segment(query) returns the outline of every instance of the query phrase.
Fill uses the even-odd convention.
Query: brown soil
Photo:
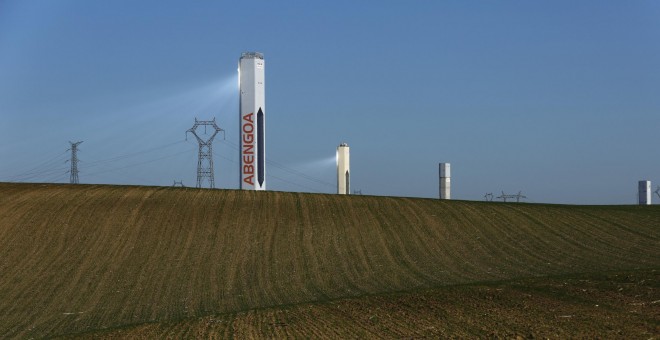
[[[68,336],[72,338],[94,338],[98,339],[129,338],[313,338],[496,338],[527,339],[604,338],[649,339],[660,335],[660,270],[639,271],[532,279],[443,287],[420,291],[353,298],[313,304],[305,304],[202,317],[171,322],[144,324],[125,328]]]
[[[322,195],[294,193],[87,185],[0,184],[0,338],[46,337],[151,323],[161,323],[239,313],[273,307],[320,303],[318,311],[326,311],[328,301],[480,282],[523,278],[660,268],[660,207],[615,206],[601,207],[513,204],[385,197]],[[359,338],[361,333],[346,333]]]

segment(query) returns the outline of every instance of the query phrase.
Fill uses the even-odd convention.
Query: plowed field
[[[660,301],[658,297],[660,270],[641,270],[632,272],[578,275],[450,286],[412,292],[383,294],[318,303],[260,309],[180,320],[175,322],[148,323],[129,327],[71,335],[66,338],[83,338],[106,339],[131,337],[160,339],[165,338],[326,338],[330,339],[401,338],[407,339],[422,338],[535,338],[546,339],[591,338],[648,339],[660,335]]]
[[[652,270],[660,268],[660,207],[614,206],[567,206],[491,203],[402,198],[175,188],[80,185],[0,184],[0,338],[48,337],[109,329],[136,329],[134,336],[218,336],[229,335],[274,336],[391,337],[416,336],[411,322],[393,321],[382,328],[371,328],[361,332],[339,332],[360,325],[361,305],[368,309],[391,305],[406,310],[406,299],[433,299],[449,292],[445,289],[480,290],[465,284],[596,273],[642,270],[653,281],[658,279]],[[268,315],[302,307],[308,305],[315,320],[326,318],[331,321],[311,322],[308,330],[295,333],[274,333],[251,325],[250,314],[271,319],[274,327],[286,328],[287,322]],[[247,326],[217,327],[218,333],[204,333],[194,323],[231,317]],[[355,316],[333,319],[330,304],[338,302],[357,306]],[[657,323],[657,303],[641,313],[645,331]],[[479,328],[478,319],[471,318],[475,331],[432,332],[428,335],[479,335],[489,327]],[[183,327],[174,333],[141,333],[142,325]],[[659,299],[657,285],[651,284],[644,304]],[[499,331],[518,330],[512,320]],[[459,325],[462,316],[458,313],[450,320]],[[439,327],[431,323],[419,323],[420,327]]]

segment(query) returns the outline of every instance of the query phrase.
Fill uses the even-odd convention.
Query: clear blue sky
[[[453,197],[479,201],[486,192],[522,192],[533,202],[589,204],[635,204],[638,179],[652,180],[654,189],[660,182],[660,4],[656,1],[122,1],[42,1],[0,0],[0,181],[69,182],[66,166],[68,141],[84,140],[80,153],[80,183],[170,185],[176,179],[191,187],[195,185],[197,145],[184,135],[195,119],[215,118],[226,131],[226,142],[220,136],[214,144],[216,187],[238,188],[238,120],[237,61],[242,51],[263,51],[266,61],[267,182],[269,190],[335,192],[334,150],[341,141],[351,145],[352,186],[365,194],[424,197],[438,196],[438,162],[452,162]]]

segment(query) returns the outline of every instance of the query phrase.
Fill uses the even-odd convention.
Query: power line
[[[507,202],[507,199],[516,199],[516,202],[520,202],[520,199],[524,198],[528,198],[522,194],[520,190],[517,194],[505,194],[502,190],[502,195],[496,198],[504,200],[503,201],[503,202]]]
[[[69,172],[70,182],[73,182],[73,173],[78,174],[81,169],[92,169],[104,164],[111,163],[170,147],[177,144],[184,143],[187,139],[139,151],[115,156],[103,159],[89,161],[79,164],[82,161],[75,156],[76,163],[75,170],[72,165],[67,173],[67,167],[43,169],[46,166],[56,163],[58,159],[66,153],[73,150],[73,142],[71,148],[35,166],[22,174],[13,176],[10,181],[25,181],[36,178],[51,176],[47,182],[62,181]],[[304,179],[316,184],[334,188],[335,185],[309,175],[297,170],[284,165],[278,162],[267,159],[267,163],[279,170],[302,179]],[[116,172],[120,170],[130,168],[141,165],[176,156],[190,151],[190,150],[180,152],[118,167],[107,169],[99,169],[86,175],[91,177],[110,172]],[[276,176],[269,173],[268,176],[285,183],[293,185],[315,192],[324,192],[321,190]],[[224,156],[210,150],[211,154],[215,153],[215,155],[233,163],[237,163],[232,158]],[[225,140],[221,141],[230,147],[238,151],[239,147],[230,141]],[[76,151],[79,151],[77,147],[81,142],[76,144]],[[67,161],[72,163],[73,157]],[[198,127],[205,126],[198,123]],[[196,120],[199,123],[205,122]],[[208,142],[212,142],[210,137]],[[220,131],[225,132],[221,128]]]
[[[56,183],[62,181],[64,181],[68,176],[66,172],[64,172],[64,173],[53,176],[43,182],[47,183]]]
[[[61,167],[59,168],[51,169],[33,173],[15,176],[9,181],[20,182],[25,182],[33,179],[38,178],[45,176],[51,176],[54,174],[62,175],[61,174],[67,175],[69,167]]]
[[[65,163],[70,162],[70,159],[65,162],[61,157],[72,150],[68,149],[61,153],[31,168],[20,174],[14,175],[8,178],[7,181],[12,182],[22,182],[50,176],[50,178],[58,178],[61,177],[60,173],[66,175],[68,172],[70,177],[70,167],[62,167],[52,168],[59,160]],[[77,169],[89,169],[97,167],[104,164],[117,162],[117,161],[148,153],[173,146],[178,144],[185,143],[185,140],[178,141],[136,152],[120,155],[104,159],[96,160],[89,162],[84,162],[79,159]],[[101,171],[94,174],[102,173],[108,171]]]
[[[96,166],[100,164],[109,163],[139,155],[147,153],[151,153],[154,151],[166,148],[177,144],[184,143],[186,140],[182,140],[167,144],[155,147],[141,151],[131,153],[122,155],[115,156],[110,158],[104,159],[88,162],[84,165],[81,166],[81,168],[88,168]]]
[[[315,193],[322,193],[322,191],[312,188],[308,186],[302,185],[302,184],[286,180],[282,178],[275,176],[271,174],[268,174],[268,176],[277,180],[279,180],[283,182],[304,188],[311,191]]]
[[[142,162],[132,164],[121,167],[110,169],[103,170],[93,173],[87,175],[89,176],[93,176],[104,173],[111,172],[128,168],[140,165],[151,163],[160,160],[173,157],[181,154],[188,153],[195,149],[190,149],[173,154],[160,157]]]
[[[20,174],[14,175],[7,178],[7,182],[18,182],[41,176],[41,175],[48,174],[55,172],[65,172],[68,167],[54,169],[51,167],[58,163],[63,162],[62,156],[68,152],[67,150],[59,154]]]
[[[282,170],[309,180],[315,182],[319,184],[333,188],[336,188],[336,185],[308,175],[292,168],[287,167],[281,164],[274,161],[270,160],[267,159],[267,163],[273,166]]]
[[[332,188],[336,188],[336,184],[332,184],[330,183],[306,174],[302,172],[292,168],[286,166],[280,163],[274,161],[266,157],[266,163],[272,166],[281,170],[289,173],[306,179],[313,182]],[[240,148],[234,143],[225,139],[223,142],[235,150],[240,152]]]
[[[290,181],[277,176],[273,175],[270,172],[266,175],[270,178],[271,178],[290,184],[306,189],[312,192],[318,193],[322,193],[323,191],[303,185],[302,184]],[[227,160],[232,163],[237,164],[234,160],[230,158],[217,153],[214,150],[214,155],[222,158]]]
[[[10,181],[13,181],[14,179],[29,175],[31,175],[37,173],[42,172],[41,168],[56,162],[56,161],[60,160],[62,156],[68,152],[68,150],[67,150],[33,167],[19,175],[15,175],[10,178]]]

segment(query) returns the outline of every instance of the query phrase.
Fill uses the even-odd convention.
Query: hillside
[[[0,338],[54,336],[150,323],[165,323],[228,313],[318,303],[383,294],[410,292],[461,284],[585,273],[655,269],[660,268],[660,207],[532,205],[403,198],[173,188],[88,185],[0,184],[0,328]]]

